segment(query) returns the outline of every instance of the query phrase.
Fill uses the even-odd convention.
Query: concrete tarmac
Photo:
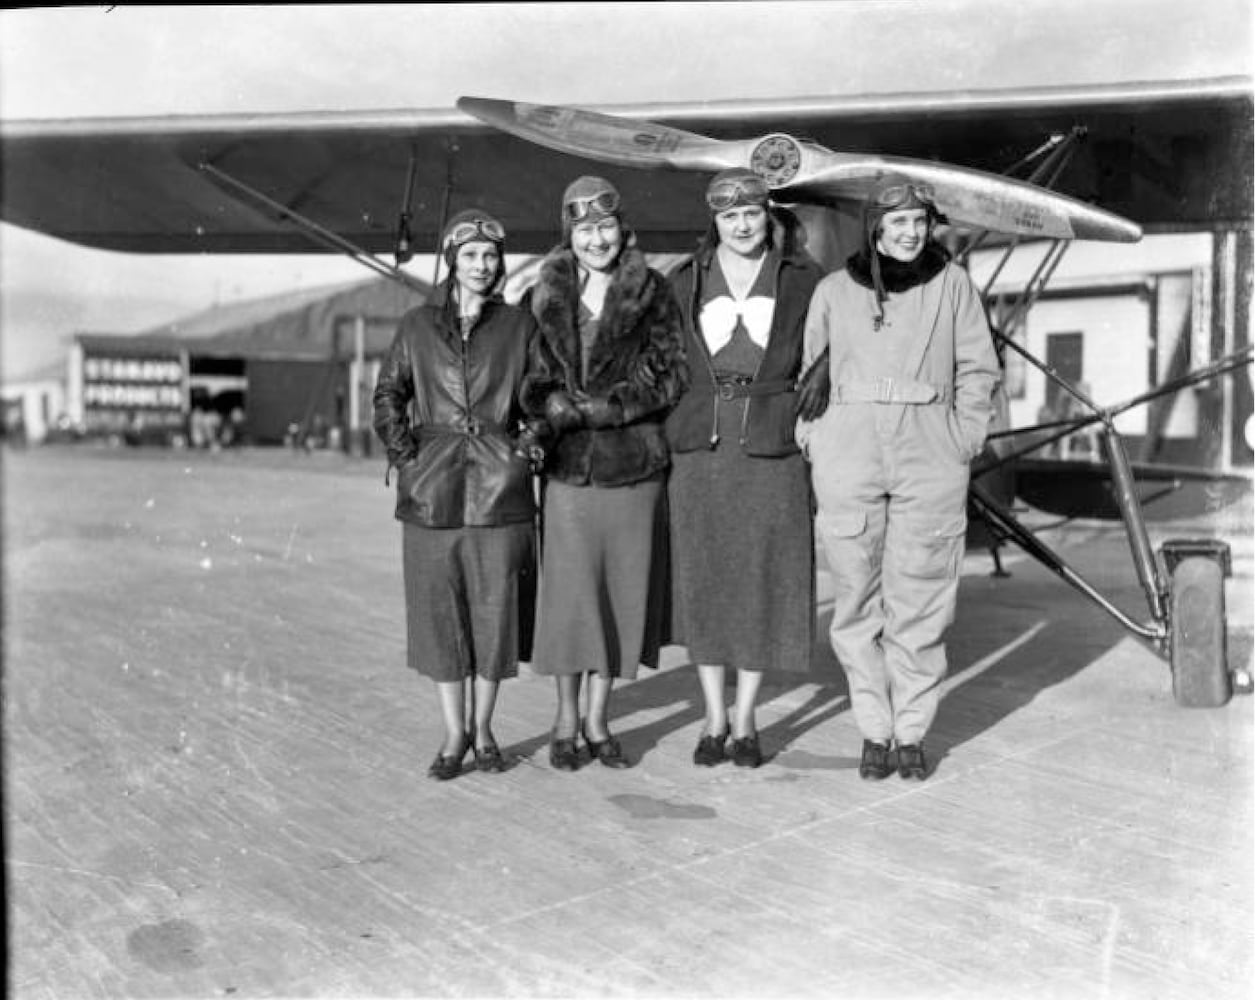
[[[663,667],[615,689],[611,722],[636,766],[620,772],[589,764],[573,775],[550,769],[545,750],[555,702],[552,683],[527,672],[502,686],[495,728],[511,768],[437,783],[424,776],[441,736],[434,686],[405,669],[399,533],[381,461],[265,450],[211,453],[52,447],[4,453],[4,790],[10,995],[25,1000],[174,997],[799,997],[1071,1000],[1249,998],[1253,987],[1253,700],[1192,711],[1175,706],[1167,662],[1055,576],[1028,559],[1009,558],[1010,579],[991,578],[986,555],[967,556],[946,696],[928,744],[937,770],[926,783],[862,782],[855,771],[859,744],[840,671],[826,647],[826,573],[820,572],[819,631],[810,675],[765,681],[758,724],[769,761],[759,770],[691,765],[702,701],[684,650],[670,649]],[[1087,578],[1140,621],[1148,617],[1121,526],[1087,522],[1045,533]],[[1227,583],[1231,658],[1251,665],[1252,529],[1250,508],[1194,524],[1155,525],[1156,538],[1218,532],[1234,546],[1234,575]]]

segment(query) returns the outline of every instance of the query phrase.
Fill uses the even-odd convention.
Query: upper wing
[[[512,253],[545,250],[558,239],[560,192],[578,173],[601,173],[621,188],[630,222],[649,251],[688,250],[708,221],[701,194],[714,161],[689,170],[659,171],[586,159],[510,135],[460,112],[449,110],[0,123],[0,219],[68,240],[107,249],[160,252],[323,251],[275,208],[217,180],[202,163],[375,253],[391,252],[408,186],[416,251],[435,249],[442,218],[464,206],[477,205],[502,218]],[[1058,181],[1059,191],[1155,229],[1240,225],[1252,220],[1252,81],[1229,79],[1178,84],[961,93],[637,106],[601,110],[653,123],[660,146],[685,133],[710,140],[745,140],[764,132],[787,132],[835,150],[873,158],[906,157],[1001,173],[1050,135],[1081,125],[1089,137]]]

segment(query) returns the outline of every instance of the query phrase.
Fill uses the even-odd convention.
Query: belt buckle
[[[894,380],[889,377],[878,377],[876,380],[876,394],[878,402],[885,403],[891,402],[893,397]]]
[[[482,426],[479,420],[474,417],[469,417],[467,424],[467,433],[473,436],[479,436],[482,432]]]

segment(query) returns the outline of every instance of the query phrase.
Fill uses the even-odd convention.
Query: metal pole
[[[1167,622],[1166,599],[1168,587],[1162,576],[1152,548],[1127,453],[1110,417],[1105,415],[1102,439],[1108,456],[1113,480],[1113,493],[1124,522],[1136,571],[1147,598],[1154,619],[1161,623]]]
[[[1161,642],[1167,637],[1167,628],[1162,618],[1152,625],[1144,625],[1135,621],[1100,593],[1078,573],[1065,563],[1047,546],[1038,539],[980,485],[971,483],[968,496],[979,512],[1039,562],[1096,603],[1126,628],[1145,639]]]
[[[364,342],[365,328],[364,317],[360,314],[354,318],[354,351],[350,379],[349,422],[350,441],[356,445],[357,436],[362,425],[361,416],[363,393],[362,381],[364,370]]]
[[[405,272],[387,264],[343,237],[271,198],[206,162],[201,162],[198,167],[234,189],[252,198],[298,225],[312,241],[330,249],[341,252],[374,271],[426,294],[428,290],[422,283]]]
[[[1123,402],[1108,407],[1102,411],[1095,408],[1091,415],[1068,420],[1062,420],[993,432],[989,436],[991,440],[1007,438],[1032,433],[1039,433],[1055,428],[1063,428],[1053,434],[1037,439],[1030,445],[1002,455],[994,462],[974,464],[974,475],[978,475],[1030,453],[1086,427],[1103,421],[1105,416],[1110,418],[1156,398],[1250,365],[1253,359],[1253,348],[1250,344],[1242,350],[1209,366],[1197,370]],[[1032,355],[1025,354],[1028,360],[1042,368],[1045,374],[1052,374],[1053,370],[1041,365]],[[1025,353],[1015,342],[996,334],[1000,339],[1019,352]],[[1061,379],[1060,384],[1068,387]]]

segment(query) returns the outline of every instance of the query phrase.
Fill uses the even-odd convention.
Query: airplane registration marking
[[[1034,206],[1022,205],[1011,213],[1011,220],[1017,225],[1031,230],[1040,231],[1044,230],[1046,225],[1041,210]]]

